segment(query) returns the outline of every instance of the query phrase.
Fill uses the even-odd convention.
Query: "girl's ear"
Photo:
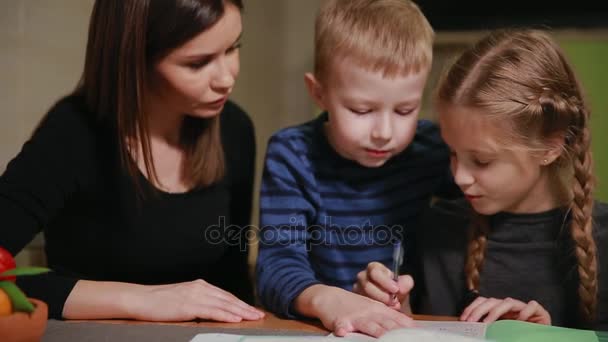
[[[323,111],[327,110],[327,106],[325,104],[325,98],[323,88],[320,83],[312,73],[306,73],[304,77],[305,83],[308,90],[310,96],[317,106]]]
[[[553,137],[548,140],[549,149],[543,153],[541,160],[541,165],[548,165],[552,163],[559,158],[564,151],[565,141],[564,136],[560,134]]]

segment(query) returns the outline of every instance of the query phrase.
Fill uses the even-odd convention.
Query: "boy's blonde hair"
[[[391,76],[416,72],[430,67],[432,60],[432,49],[434,33],[429,23],[416,4],[409,0],[327,0],[318,13],[315,26],[315,76],[319,79],[325,78],[333,63],[338,59],[350,59],[365,68],[374,71],[382,71],[385,76]]]

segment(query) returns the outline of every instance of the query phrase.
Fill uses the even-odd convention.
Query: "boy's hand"
[[[397,328],[414,326],[412,318],[400,312],[391,309],[379,302],[339,288],[323,285],[313,285],[301,293],[296,300],[296,310],[305,315],[319,318],[325,327],[333,332],[337,336],[343,336],[352,332],[361,332],[378,338],[387,331]]]
[[[402,311],[411,313],[409,306],[409,294],[414,285],[414,281],[412,277],[408,275],[399,276],[397,283],[393,278],[393,273],[386,267],[382,264],[377,262],[373,262],[368,265],[367,269],[358,273],[357,282],[354,286],[353,292],[360,294],[385,304],[394,309],[399,310],[404,306]]]
[[[483,323],[490,323],[500,319],[511,319],[525,321],[547,325],[551,325],[551,318],[549,313],[536,301],[531,301],[527,303],[511,298],[500,299],[492,298],[479,297],[469,305],[463,312],[460,318],[461,321],[477,322],[485,316]]]

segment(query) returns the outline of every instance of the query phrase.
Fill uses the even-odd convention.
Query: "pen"
[[[396,241],[394,245],[393,256],[392,260],[393,264],[393,270],[392,268],[393,274],[393,278],[395,282],[398,282],[399,270],[403,262],[403,250],[401,246],[401,241]],[[396,298],[396,294],[393,294],[391,298],[391,302],[394,302]]]

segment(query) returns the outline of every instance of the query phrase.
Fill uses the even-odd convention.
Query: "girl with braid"
[[[354,290],[395,308],[422,314],[458,315],[461,320],[491,322],[498,319],[512,319],[571,327],[608,330],[608,267],[606,251],[608,244],[608,205],[593,200],[594,179],[589,126],[590,112],[583,98],[581,88],[562,51],[546,32],[528,30],[500,30],[492,33],[463,54],[449,70],[440,83],[435,97],[442,135],[451,150],[451,166],[455,181],[465,195],[465,199],[454,201],[438,201],[422,219],[417,231],[418,265],[415,275],[402,275],[397,282],[392,280],[392,273],[379,263],[372,263],[359,276]]]

